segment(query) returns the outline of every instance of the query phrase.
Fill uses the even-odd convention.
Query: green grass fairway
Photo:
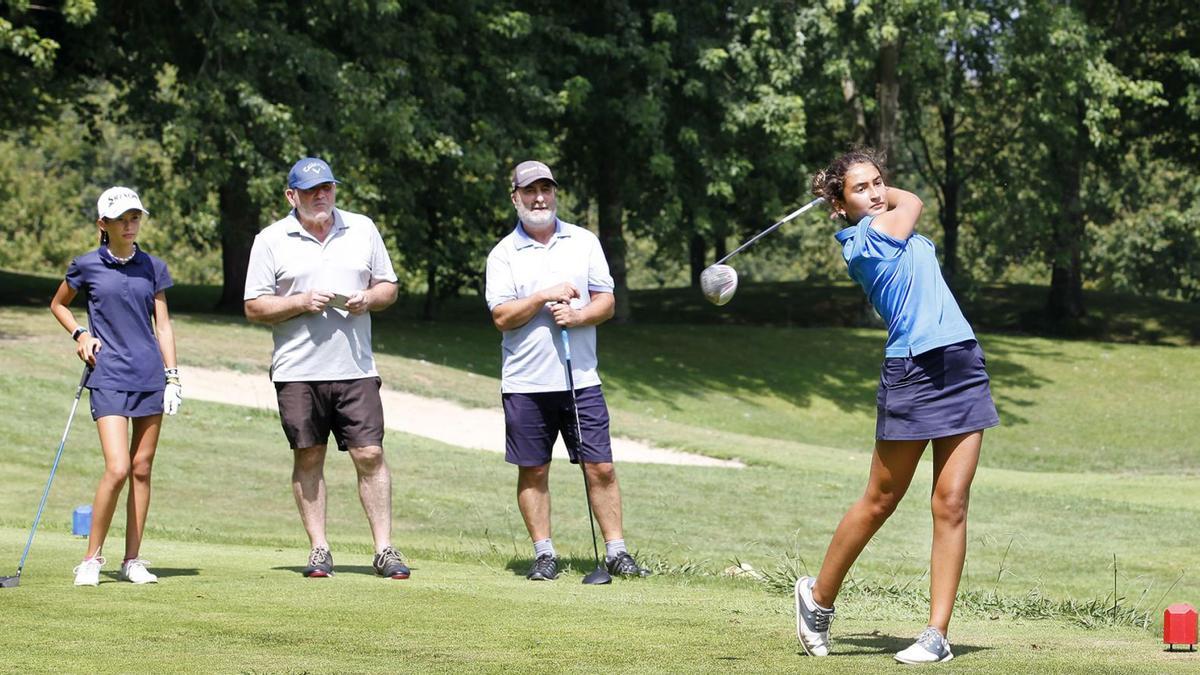
[[[175,316],[186,402],[180,415],[167,420],[155,467],[154,498],[143,551],[162,581],[148,588],[116,581],[113,561],[98,588],[73,588],[70,575],[86,544],[69,534],[72,508],[89,502],[102,466],[94,426],[81,404],[20,588],[0,590],[0,672],[444,672],[617,671],[650,672],[871,672],[885,669],[923,626],[929,541],[928,470],[920,471],[907,499],[861,558],[839,603],[833,634],[835,657],[818,661],[799,654],[790,595],[778,589],[798,570],[815,571],[834,525],[864,483],[882,332],[861,329],[675,324],[602,327],[602,370],[617,432],[664,445],[748,462],[746,470],[621,464],[628,541],[657,574],[600,588],[580,585],[592,553],[579,470],[561,463],[553,468],[555,542],[570,568],[558,582],[535,584],[523,580],[531,549],[515,503],[515,472],[501,457],[393,432],[386,441],[394,481],[395,541],[413,563],[408,581],[379,580],[370,571],[370,541],[347,458],[332,456],[328,465],[330,534],[338,574],[324,581],[299,577],[308,549],[289,489],[290,455],[274,414],[186,399],[188,366],[223,367],[266,375],[270,333],[234,318],[181,312]],[[972,502],[968,567],[950,636],[956,656],[949,672],[1183,672],[1200,668],[1200,653],[1165,653],[1159,640],[1163,607],[1173,601],[1200,603],[1200,426],[1196,418],[1200,355],[1193,347],[1064,341],[983,334],[1004,426],[989,432]],[[14,571],[78,382],[79,367],[68,340],[45,309],[0,307],[0,432],[0,575]],[[452,322],[416,322],[390,312],[375,322],[380,368],[389,387],[496,407],[499,337],[480,313]],[[739,561],[767,574],[766,582],[724,576]],[[118,516],[107,546],[110,558],[120,558],[123,516]]]

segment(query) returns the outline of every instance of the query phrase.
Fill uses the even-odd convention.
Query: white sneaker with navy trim
[[[929,626],[919,635],[913,645],[895,655],[895,661],[906,664],[920,664],[944,662],[954,659],[949,643],[937,628]]]
[[[820,607],[812,597],[812,589],[815,583],[815,578],[804,576],[797,579],[794,588],[797,636],[806,654],[813,656],[827,656],[829,652],[829,627],[835,613],[833,609]]]

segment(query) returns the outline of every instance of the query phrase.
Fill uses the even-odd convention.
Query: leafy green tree
[[[1088,177],[1104,160],[1107,152],[1122,136],[1124,116],[1135,107],[1158,104],[1161,87],[1157,82],[1135,79],[1117,69],[1105,56],[1106,46],[1103,36],[1076,8],[1051,0],[1031,0],[1023,4],[1009,31],[1002,35],[1000,66],[1005,80],[999,95],[1005,103],[1004,113],[1018,120],[1007,150],[998,156],[1001,168],[994,180],[990,220],[994,227],[989,237],[1008,257],[1032,249],[1040,252],[1052,270],[1046,314],[1056,320],[1081,318],[1085,313],[1083,295],[1085,240],[1089,202],[1083,188]]]

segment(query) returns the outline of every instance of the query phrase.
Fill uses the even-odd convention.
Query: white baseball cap
[[[118,218],[126,212],[132,209],[138,210],[148,215],[149,213],[144,207],[139,197],[135,191],[125,187],[115,186],[103,191],[97,202],[98,217],[111,219]]]

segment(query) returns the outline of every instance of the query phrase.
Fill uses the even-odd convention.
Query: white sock
[[[534,544],[535,559],[547,554],[553,557],[557,557],[551,538],[546,538],[546,539],[535,541]]]
[[[606,550],[606,560],[611,560],[617,557],[620,553],[627,552],[626,545],[624,539],[616,539],[605,542]]]

